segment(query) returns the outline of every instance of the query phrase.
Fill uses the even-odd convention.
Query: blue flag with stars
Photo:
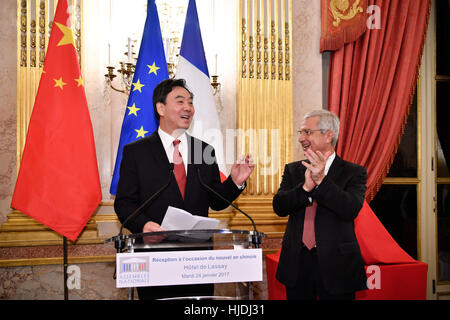
[[[116,195],[123,149],[124,146],[129,143],[152,134],[158,127],[159,123],[154,114],[152,99],[154,88],[162,81],[169,78],[159,20],[155,0],[148,0],[147,15],[141,44],[132,85],[131,90],[125,112],[117,154],[113,176],[110,189],[110,193]]]

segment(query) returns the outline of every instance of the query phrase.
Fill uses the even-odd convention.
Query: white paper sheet
[[[168,231],[173,230],[181,230],[204,229],[216,229],[220,221],[216,219],[212,218],[205,217],[193,215],[190,213],[182,209],[169,206],[167,209],[165,216],[161,225],[162,228]]]

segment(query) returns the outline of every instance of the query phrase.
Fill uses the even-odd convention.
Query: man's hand
[[[325,168],[326,162],[328,158],[333,152],[327,151],[324,155],[319,151],[315,152],[307,148],[305,155],[310,162],[308,163],[302,160],[302,164],[310,171],[311,178],[316,185],[320,185],[320,184],[325,176]],[[305,184],[307,176],[306,178],[307,173],[305,171]]]
[[[312,178],[311,173],[312,172],[308,169],[306,169],[305,174],[305,181],[303,185],[303,189],[307,192],[311,192],[314,188],[316,185],[316,184]]]
[[[236,161],[233,165],[231,169],[231,173],[230,174],[233,181],[237,186],[240,186],[244,184],[244,183],[248,178],[252,172],[255,166],[252,159],[251,155],[247,154],[247,156]]]
[[[152,221],[149,221],[144,225],[143,229],[143,233],[152,232],[156,232],[165,231],[160,225]],[[144,239],[144,243],[158,243],[165,239],[167,237],[163,235],[160,235],[162,236],[156,235],[152,236],[145,236]]]

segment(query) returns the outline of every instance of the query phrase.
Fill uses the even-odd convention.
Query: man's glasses
[[[310,136],[313,132],[317,131],[321,131],[323,134],[323,130],[319,129],[302,129],[297,131],[297,133],[300,135]]]

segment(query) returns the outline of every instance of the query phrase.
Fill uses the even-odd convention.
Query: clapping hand
[[[310,191],[316,186],[320,184],[325,176],[325,168],[326,162],[328,158],[333,152],[328,151],[323,154],[319,151],[314,152],[310,149],[305,150],[305,155],[309,161],[309,163],[302,161],[302,163],[307,169],[305,172],[305,183],[303,187],[306,191]]]

